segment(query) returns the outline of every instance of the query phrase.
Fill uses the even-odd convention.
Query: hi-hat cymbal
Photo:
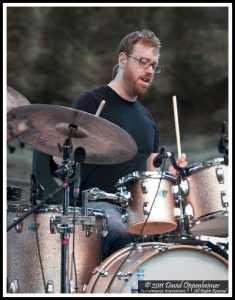
[[[123,129],[107,120],[101,118],[86,112],[62,106],[38,104],[31,104],[14,108],[8,112],[7,118],[10,122],[18,124],[19,122],[26,121],[27,131],[22,134],[23,141],[32,147],[32,148],[53,156],[62,157],[62,154],[58,148],[58,144],[63,145],[69,136],[70,129],[70,125],[75,128],[71,136],[71,141],[74,151],[79,147],[85,149],[85,156],[84,163],[93,164],[108,164],[121,163],[131,159],[137,154],[137,145],[131,136]],[[74,152],[70,158],[74,160]]]
[[[9,112],[12,108],[16,107],[30,104],[30,102],[20,93],[11,87],[9,86],[7,86],[7,112]]]

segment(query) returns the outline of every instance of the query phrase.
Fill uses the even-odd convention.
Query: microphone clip
[[[153,159],[153,166],[156,168],[160,168],[163,162],[163,159],[167,158],[171,156],[171,152],[167,152],[166,153],[165,148],[166,147],[162,146],[159,151],[158,155]]]

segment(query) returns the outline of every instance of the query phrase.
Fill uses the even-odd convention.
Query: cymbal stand
[[[63,145],[58,144],[59,151],[62,152],[63,158],[62,165],[58,167],[56,172],[63,182],[64,193],[63,194],[62,213],[63,217],[68,215],[69,199],[69,186],[67,178],[72,176],[73,170],[71,165],[69,164],[70,160],[70,154],[73,150],[71,140],[72,132],[76,129],[73,125],[69,125],[70,129],[69,137],[65,141]],[[67,262],[68,249],[69,241],[69,237],[71,230],[66,222],[62,221],[60,227],[59,225],[58,232],[60,233],[61,243],[61,293],[68,293],[68,287],[67,289],[68,284],[67,271],[68,267]]]

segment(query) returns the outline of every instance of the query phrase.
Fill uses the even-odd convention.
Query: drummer
[[[117,64],[113,67],[113,78],[108,84],[92,89],[83,93],[75,99],[72,104],[73,108],[95,114],[102,100],[106,101],[105,106],[99,116],[119,126],[129,133],[134,139],[138,147],[138,152],[135,157],[125,163],[105,165],[93,165],[83,164],[82,169],[80,191],[96,187],[108,193],[113,193],[117,192],[114,187],[118,180],[135,171],[157,171],[153,164],[153,160],[156,156],[159,150],[159,131],[154,119],[149,110],[140,103],[138,97],[145,94],[149,88],[155,76],[159,76],[161,69],[159,62],[161,42],[151,30],[143,29],[144,30],[128,33],[121,41],[118,50]],[[136,241],[137,235],[128,233],[127,224],[122,222],[121,214],[113,204],[105,202],[91,202],[90,207],[104,210],[109,216],[109,229],[108,234],[103,241],[103,259],[130,243]],[[184,167],[187,165],[185,154],[182,153],[181,158],[176,161],[179,166]],[[171,165],[168,170],[175,175],[176,171]],[[120,140],[116,143],[122,143],[125,141]]]

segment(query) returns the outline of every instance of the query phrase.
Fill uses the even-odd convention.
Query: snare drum
[[[145,276],[143,280],[154,280],[158,281],[165,280],[169,281],[174,280],[180,281],[182,280],[191,281],[199,280],[200,282],[204,280],[228,280],[228,261],[223,257],[212,251],[206,247],[187,245],[177,245],[162,243],[140,243],[133,250],[133,246],[126,247],[118,251],[105,260],[95,271],[87,287],[87,293],[131,293],[131,287],[136,275],[136,270],[143,267]],[[126,262],[119,268],[124,261]]]
[[[218,158],[213,160],[194,164],[185,168],[188,176],[186,179],[188,183],[188,190],[187,203],[191,205],[192,209],[192,217],[190,227],[190,232],[194,235],[221,236],[226,236],[228,233],[228,201],[227,197],[228,185],[228,166],[224,164],[224,158]]]
[[[60,235],[56,229],[55,219],[62,216],[62,207],[58,205],[43,206],[36,215],[36,224],[33,213],[28,216],[20,223],[10,230],[7,235],[7,275],[9,284],[10,292],[23,293],[60,293],[61,287],[61,240]],[[75,285],[76,279],[74,270],[76,265],[78,293],[82,291],[83,285],[87,285],[92,275],[92,270],[101,263],[101,254],[102,233],[106,225],[107,217],[101,210],[88,209],[88,216],[94,217],[96,223],[91,226],[92,233],[88,236],[79,224],[75,225],[75,233],[71,233],[69,239],[67,262],[67,268],[68,284],[72,290],[68,292],[74,292],[71,287]],[[32,207],[29,205],[23,205],[15,204],[8,207],[8,224],[12,223]],[[81,209],[69,207],[68,217],[82,217]],[[74,257],[72,254],[74,246]]]
[[[127,208],[127,217],[128,231],[139,235],[148,216],[148,219],[143,231],[142,234],[157,234],[169,232],[175,230],[177,226],[177,222],[174,215],[175,201],[172,191],[172,187],[176,180],[176,177],[167,172],[136,172],[131,175],[128,175],[127,178],[134,178],[130,188],[131,194],[131,199],[130,204]]]

